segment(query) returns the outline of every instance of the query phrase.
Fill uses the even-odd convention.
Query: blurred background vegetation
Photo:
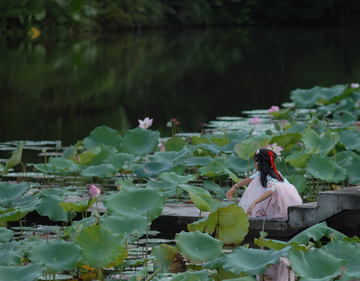
[[[108,34],[114,31],[153,28],[223,26],[235,26],[313,25],[351,25],[358,24],[358,16],[360,12],[360,0],[279,0],[275,1],[265,0],[133,0],[0,0],[0,37],[23,37],[32,32],[32,27],[50,37],[59,37],[89,34]]]

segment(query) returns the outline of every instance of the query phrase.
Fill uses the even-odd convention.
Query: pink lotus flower
[[[292,264],[291,263],[286,257],[282,257],[281,255],[280,260],[282,262],[288,267]]]
[[[259,117],[253,117],[252,119],[251,117],[250,124],[257,124],[261,123],[261,121]]]
[[[280,156],[281,154],[280,150],[281,151],[283,151],[283,148],[282,147],[277,145],[277,143],[273,143],[275,144],[269,144],[265,147],[272,150],[276,155]]]
[[[101,192],[100,188],[98,188],[94,185],[90,185],[89,191],[90,195],[91,198],[95,198],[99,196]]]
[[[269,108],[268,110],[269,114],[271,112],[278,112],[280,110],[278,106],[271,106],[270,110]]]
[[[163,143],[161,141],[158,145],[159,149],[160,147],[160,152],[165,152],[165,147]]]
[[[76,154],[76,161],[79,163],[81,163],[81,159],[78,154],[77,156]]]
[[[149,117],[146,117],[143,121],[139,119],[138,118],[139,124],[139,126],[144,129],[146,129],[150,127],[152,125],[153,119],[149,119]]]
[[[350,87],[354,89],[359,87],[360,86],[359,83],[353,83],[349,85],[351,86]]]
[[[287,120],[285,119],[283,119],[282,125],[283,129],[286,129],[287,125]]]

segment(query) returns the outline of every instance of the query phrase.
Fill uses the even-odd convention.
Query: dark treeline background
[[[360,12],[360,0],[354,0],[259,0],[127,0],[0,0],[0,37],[9,37],[14,38],[27,36],[33,26],[43,34],[58,37],[91,33],[102,34],[122,30],[150,28],[159,28],[199,26],[229,26],[233,25],[250,26],[316,25],[354,25],[358,23],[358,16]]]

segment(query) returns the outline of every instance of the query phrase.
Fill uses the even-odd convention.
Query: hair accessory
[[[276,168],[276,166],[274,160],[274,155],[272,151],[270,149],[268,152],[269,157],[270,155],[270,160],[272,167],[276,174],[279,180],[280,182],[281,180],[279,173]]]
[[[258,149],[255,154],[256,155],[260,153],[260,150]]]

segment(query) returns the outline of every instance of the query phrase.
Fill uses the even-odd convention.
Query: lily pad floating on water
[[[128,130],[124,137],[121,141],[120,146],[120,152],[132,154],[138,156],[144,156],[152,152],[156,151],[158,143],[158,139],[160,138],[160,131],[153,131],[140,128],[142,127],[137,127],[136,129]]]
[[[112,146],[117,150],[119,151],[119,145],[121,141],[121,136],[118,131],[112,129],[106,126],[101,126],[96,128],[91,132],[89,137],[85,138],[83,141],[83,145],[86,149],[90,149],[99,145],[100,144],[109,145],[107,146]]]
[[[185,159],[183,164],[186,166],[190,166],[195,167],[205,166],[209,164],[213,161],[213,159],[210,155],[203,157],[197,157],[193,156],[186,159]]]

